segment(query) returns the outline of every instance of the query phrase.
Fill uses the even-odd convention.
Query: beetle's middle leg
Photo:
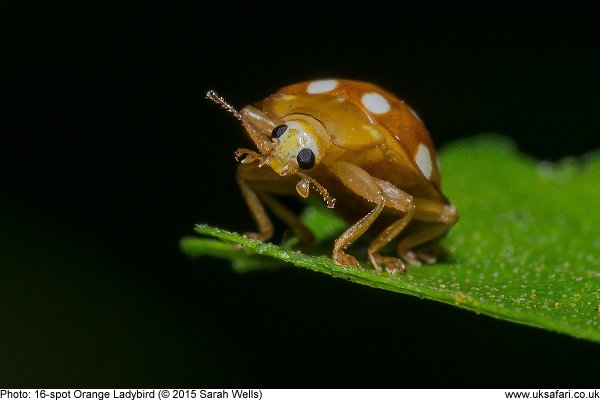
[[[400,234],[414,217],[416,209],[413,199],[410,195],[388,182],[374,178],[385,194],[385,202],[387,207],[392,208],[404,214],[401,217],[381,232],[369,245],[368,252],[370,258],[375,268],[380,269],[384,266],[387,271],[392,273],[401,272],[405,272],[406,268],[403,262],[397,258],[379,255],[379,251]]]
[[[415,207],[412,201],[412,197],[390,183],[373,177],[356,165],[346,162],[339,162],[334,165],[334,171],[340,180],[350,189],[368,201],[377,204],[374,209],[344,232],[335,242],[333,254],[334,261],[339,264],[358,266],[358,261],[343,251],[360,237],[373,223],[385,207],[389,207],[403,213],[401,217],[382,232],[372,241],[368,249],[368,254],[375,268],[380,269],[384,266],[388,272],[396,272],[405,270],[403,262],[397,258],[380,256],[379,250],[392,240],[403,230],[413,217],[415,213]]]
[[[427,243],[432,243],[442,236],[458,221],[459,217],[455,207],[451,205],[431,200],[419,198],[415,198],[414,201],[417,208],[415,216],[415,220],[429,222],[423,228],[402,239],[397,245],[397,251],[400,257],[410,264],[419,265],[422,261],[430,264],[436,262],[437,258],[442,251],[440,247],[435,244],[427,245]]]

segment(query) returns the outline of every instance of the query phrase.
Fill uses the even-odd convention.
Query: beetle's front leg
[[[272,237],[274,230],[273,225],[265,209],[255,191],[249,186],[242,167],[241,165],[236,171],[236,179],[243,197],[253,217],[257,224],[258,232],[250,232],[244,234],[254,240],[263,241],[267,241]]]
[[[281,188],[277,186],[283,179],[268,168],[262,168],[255,163],[239,165],[236,174],[237,181],[245,201],[251,213],[257,224],[258,232],[254,232],[246,233],[246,236],[259,241],[267,241],[273,236],[274,229],[268,214],[265,209],[265,206],[278,218],[294,231],[300,241],[298,245],[300,249],[308,249],[314,241],[314,236],[296,215],[288,209],[268,192],[280,192]]]

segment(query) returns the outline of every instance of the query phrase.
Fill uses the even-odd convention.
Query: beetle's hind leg
[[[433,241],[443,236],[458,220],[458,215],[454,206],[420,198],[415,198],[416,210],[415,220],[427,222],[421,229],[405,237],[399,241],[396,248],[398,255],[408,263],[414,265],[419,265],[423,262],[428,264],[432,264],[436,262],[438,257],[443,251],[441,247]]]
[[[443,253],[443,249],[439,245],[435,244],[426,245],[431,242],[442,236],[452,226],[447,224],[439,223],[437,224],[432,224],[415,233],[400,240],[396,247],[398,255],[406,262],[411,265],[432,264],[436,262],[439,256]],[[423,243],[426,246],[422,247]]]

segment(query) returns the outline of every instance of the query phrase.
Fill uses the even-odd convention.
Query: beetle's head
[[[321,161],[325,147],[321,138],[317,131],[318,127],[315,123],[300,116],[291,116],[287,120],[275,126],[270,133],[270,137],[274,147],[271,153],[271,160],[270,165],[275,172],[285,175],[286,171],[292,171],[297,170],[310,171]]]
[[[296,187],[298,194],[303,197],[307,197],[311,185],[321,194],[328,207],[333,208],[335,201],[328,193],[326,189],[307,173],[318,165],[330,143],[326,138],[325,128],[316,119],[300,114],[292,114],[280,119],[273,119],[255,107],[247,106],[239,112],[227,103],[213,91],[209,91],[206,96],[232,113],[239,119],[261,154],[245,149],[238,149],[234,155],[244,163],[259,161],[259,166],[268,165],[280,176],[288,176],[295,175],[301,178]]]

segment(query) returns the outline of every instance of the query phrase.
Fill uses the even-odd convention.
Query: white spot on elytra
[[[361,101],[364,106],[371,112],[375,114],[383,114],[387,112],[391,109],[390,103],[381,95],[377,93],[373,92],[371,93],[367,93],[362,96]]]
[[[426,178],[430,179],[432,172],[432,162],[430,152],[427,146],[421,143],[418,145],[418,150],[415,156],[415,160],[420,169]]]
[[[338,80],[317,80],[319,81],[314,81],[310,83],[307,87],[306,91],[310,94],[315,94],[328,92],[334,89],[338,86]]]

